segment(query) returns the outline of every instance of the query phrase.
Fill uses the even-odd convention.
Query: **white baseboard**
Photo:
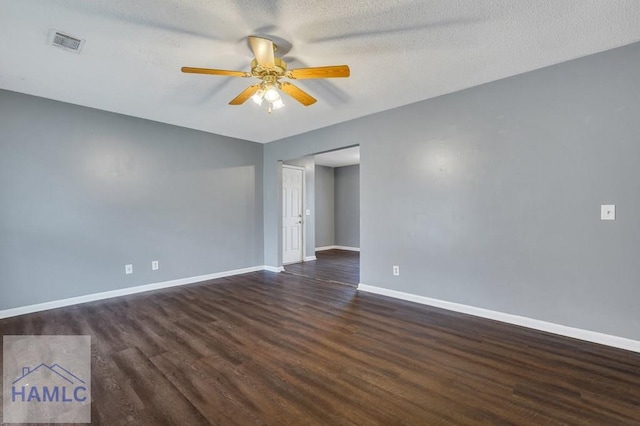
[[[640,353],[640,341],[633,340],[621,337],[606,334],[562,325],[525,317],[452,302],[445,301],[417,295],[359,283],[358,290],[374,293],[395,298],[427,305],[512,324],[560,335]]]
[[[160,289],[196,283],[204,281],[263,270],[267,270],[268,266],[256,266],[251,267],[214,273],[203,275],[179,279],[144,285],[91,294],[75,297],[9,309],[4,310],[0,310],[0,319],[53,309],[73,305],[100,300],[139,293]]]
[[[353,251],[360,252],[360,248],[358,247],[340,246],[339,245],[334,247],[337,249],[351,251]]]
[[[317,247],[315,249],[316,253],[318,251],[322,251],[336,249],[360,252],[360,248],[356,247],[342,246],[334,245],[329,246]]]
[[[265,265],[264,267],[263,265],[263,269],[267,271],[279,273],[284,271],[284,267],[282,266],[277,267],[275,266],[269,266]]]
[[[304,258],[304,262],[317,260],[316,256],[308,256]]]

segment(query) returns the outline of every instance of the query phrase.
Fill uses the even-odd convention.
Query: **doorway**
[[[360,221],[359,146],[303,157],[283,163],[282,176],[283,185],[282,194],[283,229],[282,233],[283,247],[283,263],[285,272],[325,281],[337,282],[356,286],[359,282]],[[284,170],[292,165],[296,165],[304,168],[304,198],[302,207],[293,209],[290,204],[298,200],[291,200],[292,194],[285,181],[290,181],[289,171]],[[298,252],[290,256],[286,253],[296,242],[297,234],[285,228],[285,221],[290,221],[291,225],[301,225],[304,238],[302,245],[303,255]]]

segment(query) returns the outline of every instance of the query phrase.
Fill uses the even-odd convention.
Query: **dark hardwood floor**
[[[359,264],[360,252],[335,249],[315,252],[318,260],[285,265],[285,272],[324,281],[335,282],[357,286],[359,282]]]
[[[440,424],[603,425],[640,424],[640,354],[628,352],[460,314],[356,291],[353,287],[282,273],[258,272],[235,277],[0,320],[1,334],[87,334],[92,336],[93,424],[174,425],[216,424],[225,425],[436,425]]]

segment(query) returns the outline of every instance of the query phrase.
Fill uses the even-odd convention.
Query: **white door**
[[[302,214],[303,206],[303,170],[301,169],[283,166],[282,171],[282,179],[283,185],[282,189],[283,235],[283,264],[299,262],[303,261],[303,218]]]

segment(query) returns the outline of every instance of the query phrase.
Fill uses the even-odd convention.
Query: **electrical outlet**
[[[399,266],[395,265],[393,267],[393,274],[394,276],[398,276],[400,275],[400,271]]]
[[[601,205],[601,220],[615,220],[615,205]]]
[[[152,261],[151,265],[151,269],[154,270],[158,270],[159,268],[159,263],[156,259],[156,261]]]
[[[125,274],[133,274],[133,266],[132,264],[129,264],[125,265]]]

